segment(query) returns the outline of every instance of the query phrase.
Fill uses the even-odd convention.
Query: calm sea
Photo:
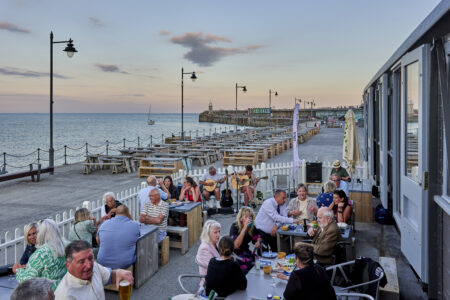
[[[68,163],[84,160],[85,144],[89,143],[88,150],[92,153],[104,153],[106,149],[106,141],[109,140],[109,154],[116,154],[118,148],[122,148],[125,139],[125,147],[133,147],[138,145],[138,136],[140,145],[148,145],[151,139],[153,143],[161,143],[164,137],[181,134],[181,114],[151,114],[156,124],[151,126],[147,124],[147,114],[54,114],[54,135],[55,165],[60,165],[64,163],[64,145],[68,145],[66,158]],[[0,114],[0,172],[4,162],[4,157],[3,153],[7,153],[6,158],[6,170],[10,172],[17,171],[17,167],[28,168],[28,164],[37,162],[37,148],[41,149],[39,157],[42,166],[48,166],[49,132],[49,114]],[[211,123],[198,123],[198,114],[184,114],[184,127],[186,135],[197,136],[209,135],[210,133],[233,129],[234,126]]]

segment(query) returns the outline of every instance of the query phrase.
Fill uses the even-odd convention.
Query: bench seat
[[[183,256],[188,249],[188,228],[186,227],[174,226],[167,226],[167,233],[172,235],[176,235],[179,236],[179,240],[177,239],[170,239],[170,247],[177,248],[181,250],[181,253]]]

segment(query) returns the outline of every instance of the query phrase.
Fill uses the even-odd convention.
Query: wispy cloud
[[[26,29],[21,28],[14,24],[7,22],[0,22],[0,29],[5,30],[16,33],[30,33],[30,31]]]
[[[144,96],[146,95],[137,93],[135,94],[122,94],[112,95],[110,96],[117,97],[146,97]]]
[[[105,72],[118,73],[125,74],[129,74],[128,72],[121,70],[117,65],[107,64],[103,64],[97,63],[94,65],[102,71]]]
[[[211,34],[204,34],[200,32],[198,33],[187,33],[183,35],[174,37],[170,41],[175,44],[178,44],[191,49],[183,55],[188,60],[201,66],[211,66],[222,59],[223,57],[232,55],[248,53],[264,46],[260,45],[251,45],[243,47],[232,48],[228,48],[213,46],[210,44],[221,42],[229,43],[233,42],[229,38]]]
[[[158,33],[162,36],[166,36],[172,34],[168,31],[166,30],[162,30]]]
[[[49,77],[49,73],[43,72],[39,72],[31,70],[25,70],[16,68],[6,67],[0,67],[0,73],[1,75],[10,76],[14,76],[29,77],[33,78],[44,77]],[[53,73],[54,78],[69,79],[70,77],[65,76],[58,74]]]
[[[104,25],[103,21],[97,18],[93,17],[89,17],[89,21],[95,26],[99,27],[103,27]]]

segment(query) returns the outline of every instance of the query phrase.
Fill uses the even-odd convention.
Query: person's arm
[[[347,206],[343,211],[341,207],[339,207],[337,213],[338,211],[338,222],[342,222],[346,223],[349,219],[351,215],[351,207],[352,206],[348,205]]]
[[[200,195],[200,191],[198,186],[194,187],[196,188],[192,188],[192,190],[191,190],[193,194],[193,200],[194,202],[198,202],[199,197]]]
[[[265,206],[263,205],[260,210],[262,210],[276,223],[292,223],[294,222],[293,218],[287,217],[285,217],[279,214],[278,213],[275,208],[272,207],[272,205],[267,205]]]
[[[32,246],[27,245],[19,262],[20,262],[20,265],[26,265],[29,259],[31,250],[30,247]]]
[[[295,272],[292,272],[288,282],[287,284],[283,295],[285,300],[297,300],[300,292],[302,288],[301,282],[299,278]]]
[[[245,236],[246,235],[249,223],[250,223],[248,219],[245,219],[244,222],[241,232],[238,232],[238,227],[234,225],[233,224],[230,230],[230,236],[234,237],[234,248],[236,249],[241,247],[239,246],[241,246]]]
[[[162,180],[159,180],[160,191],[161,199],[164,200],[166,200],[170,198],[170,193]],[[165,195],[165,199],[164,198]]]
[[[25,268],[16,269],[16,280],[20,283],[28,279],[37,277],[41,277],[42,272],[46,266],[53,263],[53,254],[51,250],[47,248],[41,248],[42,249],[38,249],[39,253],[31,258]]]
[[[296,209],[295,205],[296,199],[291,199],[287,208],[288,217],[295,216],[299,216],[301,213],[301,211],[297,209]]]
[[[183,186],[180,192],[179,199],[179,201],[183,201],[185,196],[185,192],[186,190],[185,186]]]
[[[242,270],[237,262],[234,262],[233,266],[234,268],[234,273],[235,275],[233,277],[235,281],[235,285],[237,289],[241,290],[245,290],[247,287],[247,280]]]
[[[219,180],[217,181],[221,184],[224,183],[227,178],[227,176],[225,176]]]
[[[314,253],[319,256],[322,256],[327,257],[332,255],[336,244],[340,239],[340,231],[338,230],[330,230],[330,229],[326,231],[328,232],[323,232],[321,233],[326,235],[321,238],[321,243],[319,243],[313,244],[314,249]]]
[[[148,215],[144,213],[143,212],[140,216],[139,220],[140,222],[148,225],[153,224],[161,224],[163,219],[165,219],[160,217],[161,215],[157,217],[151,217]]]

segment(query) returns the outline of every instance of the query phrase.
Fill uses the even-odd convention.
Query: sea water
[[[107,139],[109,143],[109,154],[119,154],[118,149],[123,148],[125,139],[125,147],[138,147],[138,136],[140,146],[164,142],[165,138],[174,135],[179,137],[181,130],[181,114],[152,114],[155,125],[147,125],[147,114],[63,114],[54,114],[53,123],[53,141],[55,152],[55,165],[60,165],[64,163],[64,148],[66,144],[66,159],[67,163],[83,161],[86,153],[86,143],[88,143],[88,153],[105,153]],[[41,149],[39,153],[39,161],[43,167],[48,166],[49,132],[49,114],[0,114],[0,171],[4,163],[4,156],[6,160],[6,170],[10,172],[20,169],[28,168],[28,164],[37,162],[37,148]],[[213,123],[198,123],[198,114],[184,114],[184,130],[186,136],[206,136],[216,132],[233,130],[235,126]]]

